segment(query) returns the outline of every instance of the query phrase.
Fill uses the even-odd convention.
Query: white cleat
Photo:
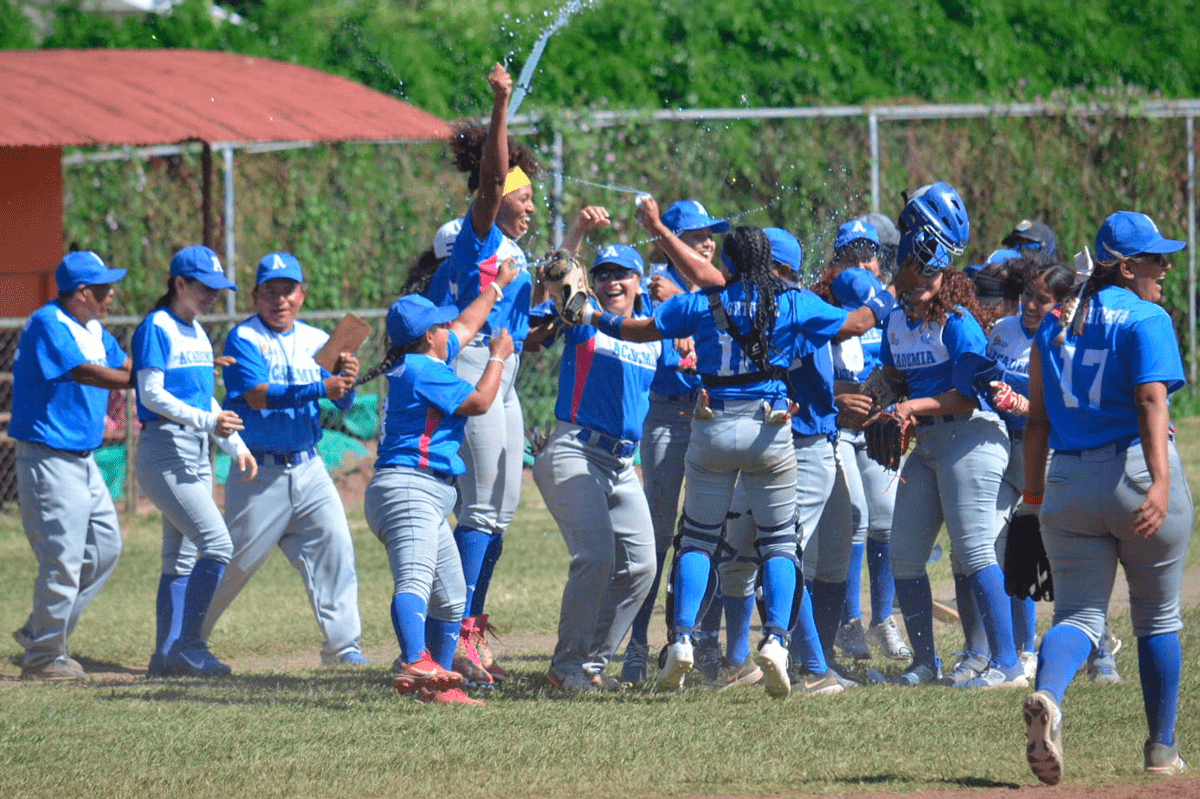
[[[694,662],[693,646],[690,637],[682,634],[676,641],[667,647],[665,663],[659,673],[653,689],[658,692],[674,692],[682,689],[684,677],[693,668]]]
[[[766,691],[771,697],[779,699],[786,699],[791,693],[791,684],[788,673],[788,652],[777,637],[769,634],[760,645],[756,660],[764,674]]]

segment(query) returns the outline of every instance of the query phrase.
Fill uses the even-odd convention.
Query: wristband
[[[619,339],[621,338],[621,325],[624,317],[613,313],[605,312],[600,314],[598,318],[594,319],[593,323],[596,328],[607,335]]]
[[[503,301],[504,295],[502,288],[494,281],[488,285],[489,287],[495,289],[497,296],[497,302]]]
[[[488,358],[488,362],[495,362],[503,364],[505,359],[494,356]]]
[[[1025,490],[1022,495],[1022,500],[1024,504],[1032,506],[1038,506],[1042,504],[1044,495],[1044,492],[1040,491],[1036,492]]]
[[[891,312],[895,308],[896,302],[890,292],[885,291],[877,293],[863,304],[870,309],[875,316],[877,324],[882,322]]]

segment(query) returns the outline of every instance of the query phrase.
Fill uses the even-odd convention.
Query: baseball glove
[[[1004,556],[1004,577],[1006,593],[1015,598],[1031,597],[1036,601],[1053,601],[1053,584],[1050,566],[1041,537],[1039,518],[1035,513],[1015,515],[1010,519]]]
[[[868,415],[876,414],[893,405],[903,397],[907,395],[907,385],[903,376],[890,374],[881,366],[876,366],[859,386],[859,392],[870,397],[872,401],[872,406]]]
[[[529,452],[532,457],[536,457],[544,448],[552,431],[552,427],[550,422],[546,422],[543,427],[539,429],[536,425],[527,428],[525,432],[525,437],[528,444]]]
[[[911,442],[916,424],[910,420],[906,423],[897,413],[886,411],[877,416],[863,429],[868,456],[888,469],[894,471],[899,469],[901,461]]]
[[[542,281],[559,316],[568,324],[573,325],[578,323],[581,313],[587,305],[590,292],[585,271],[572,252],[566,249],[558,249],[551,254],[542,266]]]

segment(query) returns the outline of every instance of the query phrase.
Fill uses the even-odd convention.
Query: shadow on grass
[[[956,779],[944,778],[938,781],[946,785],[961,788],[1003,788],[1015,790],[1024,787],[1028,787],[1017,783],[970,777]]]

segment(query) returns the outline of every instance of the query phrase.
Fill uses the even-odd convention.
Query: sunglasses
[[[114,289],[113,284],[92,284],[87,287],[97,300],[104,300]]]
[[[633,277],[637,275],[636,271],[626,268],[600,268],[593,271],[592,275],[595,280],[599,282],[607,282],[624,280]]]
[[[1012,246],[1013,248],[1020,252],[1034,251],[1035,252],[1040,251],[1044,248],[1042,242],[1036,241],[1028,241],[1026,242],[1019,242]]]
[[[1129,257],[1129,260],[1137,260],[1150,262],[1160,269],[1166,269],[1169,265],[1169,261],[1163,254],[1149,253],[1144,253]]]

